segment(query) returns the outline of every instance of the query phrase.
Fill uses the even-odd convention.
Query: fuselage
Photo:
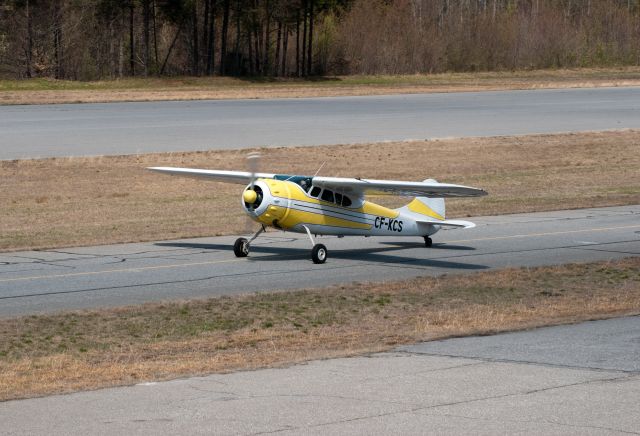
[[[267,226],[272,226],[283,230],[302,233],[306,232],[305,226],[312,233],[321,235],[404,236],[424,236],[431,235],[438,231],[441,226],[418,222],[412,217],[399,211],[370,202],[359,196],[353,196],[348,192],[334,192],[297,181],[269,179],[258,179],[253,186],[259,194],[259,199],[254,205],[243,202],[244,209],[252,219]]]

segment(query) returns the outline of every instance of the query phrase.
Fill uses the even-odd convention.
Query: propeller
[[[248,188],[243,193],[243,199],[249,211],[253,212],[258,201],[258,193],[255,188],[255,184],[261,156],[259,152],[252,152],[247,155],[246,163],[248,171],[250,174],[250,182]],[[245,224],[245,233],[252,233],[253,221],[248,215]]]
[[[250,180],[249,187],[244,191],[243,196],[243,201],[247,204],[247,208],[252,212],[258,199],[258,194],[255,189],[255,184],[256,176],[259,164],[260,156],[259,152],[251,152],[247,157],[247,167],[249,171],[250,175]]]
[[[259,152],[253,152],[248,154],[247,159],[247,167],[251,175],[250,184],[250,189],[252,190],[254,189],[254,185],[256,178],[256,174],[258,170],[259,165],[259,161],[261,156]]]

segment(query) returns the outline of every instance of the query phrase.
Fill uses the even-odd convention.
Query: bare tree
[[[144,52],[143,62],[144,64],[144,75],[147,76],[149,75],[150,51],[150,0],[142,0],[143,12]]]
[[[451,71],[470,71],[626,65],[640,65],[640,0],[232,0],[0,0],[0,77],[46,77],[88,79],[158,74],[233,74],[309,76],[315,74],[405,74]]]
[[[306,74],[311,76],[312,72],[313,57],[312,59],[313,51],[313,34],[314,12],[314,6],[315,0],[308,0],[309,30],[308,44],[307,51],[308,49],[307,60],[307,70]]]
[[[223,5],[223,18],[221,38],[221,49],[219,67],[219,75],[225,75],[226,71],[225,67],[227,47],[228,26],[229,22],[230,8],[230,0],[224,0]]]
[[[129,0],[130,20],[129,35],[130,35],[129,39],[130,53],[130,74],[135,77],[135,42],[134,33],[135,29],[134,24],[134,12],[135,6],[133,0]]]

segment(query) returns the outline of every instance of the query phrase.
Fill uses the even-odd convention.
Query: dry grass
[[[224,77],[204,78],[183,77],[175,78],[129,79],[93,82],[59,81],[48,79],[18,80],[0,80],[0,104],[38,104],[61,103],[174,100],[288,98],[411,93],[556,88],[627,86],[640,86],[640,68],[635,67],[544,70],[509,72],[458,73],[398,76],[354,76],[302,79],[236,79]]]
[[[229,234],[237,234],[245,228],[245,218],[238,203],[242,186],[163,176],[145,171],[144,167],[159,165],[228,169],[244,169],[247,150],[237,150],[88,158],[64,158],[0,162],[0,250],[11,250],[86,245]],[[456,200],[447,202],[447,216],[471,216],[640,203],[640,131],[609,132],[511,137],[452,139],[448,140],[316,147],[263,149],[262,171],[312,175],[322,161],[328,161],[321,174],[335,176],[356,176],[386,179],[417,180],[432,177],[443,181],[481,187],[489,190],[489,197]],[[397,207],[407,200],[387,197],[373,200]]]
[[[400,344],[464,335],[479,334],[640,313],[640,258],[635,257],[609,263],[580,264],[530,269],[514,269],[438,278],[419,278],[395,282],[354,284],[318,290],[306,290],[166,303],[0,320],[0,400],[194,375],[284,365],[313,359],[352,355],[389,349]]]

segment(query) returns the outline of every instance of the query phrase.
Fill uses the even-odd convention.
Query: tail
[[[397,210],[402,213],[408,214],[418,222],[433,225],[439,225],[447,227],[453,227],[474,228],[475,224],[467,221],[457,220],[446,220],[445,209],[445,202],[444,198],[415,197],[409,204]],[[428,179],[423,182],[437,182],[432,179]]]
[[[406,207],[410,211],[420,215],[423,215],[432,219],[445,221],[445,202],[444,198],[415,197]],[[423,182],[437,182],[433,179],[428,179]]]

